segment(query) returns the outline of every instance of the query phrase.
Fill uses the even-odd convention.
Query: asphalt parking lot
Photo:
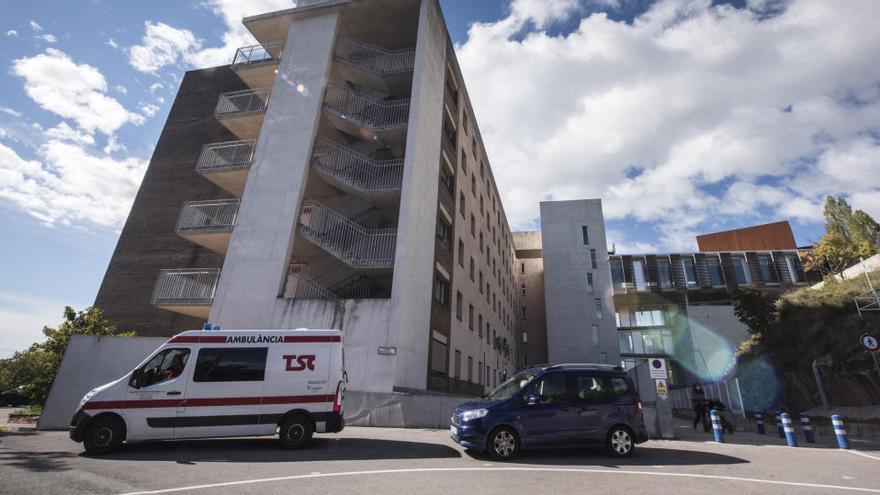
[[[273,438],[257,438],[156,442],[127,445],[119,453],[102,457],[84,456],[81,446],[69,440],[66,432],[0,431],[0,493],[239,493],[250,490],[265,493],[449,493],[465,490],[472,493],[672,493],[679,494],[734,493],[880,493],[880,449],[844,452],[829,446],[798,448],[784,447],[768,436],[763,443],[749,440],[757,435],[736,434],[737,443],[719,445],[709,441],[709,436],[682,430],[683,440],[647,442],[628,460],[615,460],[594,449],[574,449],[525,452],[515,462],[499,463],[467,453],[450,441],[445,430],[431,430],[347,427],[341,434],[317,435],[311,448],[300,451],[281,451]]]

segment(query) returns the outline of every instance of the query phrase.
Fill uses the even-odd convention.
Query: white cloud
[[[160,107],[156,105],[152,104],[147,104],[140,107],[141,113],[146,117],[151,117],[155,116],[160,109]]]
[[[121,85],[116,85],[115,87],[114,85],[114,90],[122,94],[127,94],[128,91],[126,87]]]
[[[192,52],[201,47],[201,42],[188,30],[175,28],[161,22],[157,23],[145,21],[145,34],[142,40],[142,44],[133,46],[129,50],[129,64],[140,72],[153,73],[165,66],[173,64],[185,58]]]
[[[48,225],[79,223],[103,227],[118,228],[124,221],[146,167],[146,163],[140,159],[129,158],[118,160],[108,156],[96,155],[71,142],[60,139],[50,139],[38,149],[39,160],[22,158],[10,147],[0,144],[0,197]]]
[[[149,90],[152,94],[164,88],[163,84],[156,82],[158,83],[154,83],[149,86]]]
[[[43,29],[41,25],[35,21],[31,20],[29,24],[30,24],[31,29],[35,32],[39,32],[43,31]]]
[[[825,194],[847,194],[864,204],[880,196],[879,140],[870,136],[880,119],[880,65],[865,62],[880,52],[880,34],[872,20],[880,17],[880,3],[865,0],[845,9],[822,0],[792,0],[777,15],[766,17],[769,6],[757,3],[754,11],[718,5],[707,0],[659,1],[630,23],[611,21],[603,12],[581,19],[572,32],[551,36],[541,27],[568,20],[581,12],[576,2],[563,1],[547,4],[533,0],[513,0],[509,16],[495,23],[474,23],[457,54],[511,223],[515,226],[529,225],[538,215],[539,200],[602,197],[607,218],[657,224],[657,241],[664,250],[693,246],[693,234],[724,221],[751,221],[790,218],[804,222],[818,222]]]
[[[3,106],[0,106],[0,112],[10,115],[14,117],[20,117],[22,116],[21,112],[19,112],[11,108]]]
[[[11,37],[16,37],[18,36],[18,32],[15,30],[9,30],[6,32],[6,36]]]
[[[42,331],[43,326],[55,327],[64,321],[63,313],[65,305],[72,305],[71,302],[65,302],[32,294],[27,294],[0,292],[0,359],[8,358],[16,351],[26,350],[33,343],[45,340]],[[86,307],[82,305],[75,307]]]
[[[45,133],[48,138],[64,141],[68,141],[80,144],[89,145],[93,145],[95,141],[92,135],[86,133],[72,128],[65,122],[61,122],[60,124],[53,128],[48,129]]]
[[[25,90],[30,97],[43,108],[65,118],[71,119],[84,131],[91,134],[96,130],[109,135],[127,123],[139,124],[143,122],[143,116],[127,110],[115,99],[107,95],[107,81],[98,69],[86,64],[76,64],[65,52],[50,48],[43,53],[33,57],[17,59],[13,63],[12,72],[25,80]]]
[[[117,49],[119,48],[118,44],[113,38],[109,38],[105,43],[115,49]]]
[[[4,139],[6,138],[8,134],[6,130],[2,128],[0,128],[0,139]]]
[[[35,38],[46,42],[47,43],[52,44],[57,42],[57,38],[53,35],[48,33],[43,35],[35,36]]]

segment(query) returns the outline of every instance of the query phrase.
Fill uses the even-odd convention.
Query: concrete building
[[[230,65],[186,73],[95,302],[118,327],[146,336],[166,336],[210,322],[235,329],[338,328],[345,332],[349,390],[375,394],[435,392],[477,395],[517,368],[515,324],[514,245],[479,129],[437,0],[302,0],[296,8],[247,18],[242,21],[260,44],[239,49]]]
[[[541,232],[513,232],[516,261],[515,267],[516,303],[518,308],[516,328],[520,339],[519,344],[520,368],[550,362],[548,355],[544,274],[544,265]]]

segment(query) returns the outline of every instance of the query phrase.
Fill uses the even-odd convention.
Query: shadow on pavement
[[[556,465],[603,467],[609,468],[633,466],[677,466],[700,465],[724,465],[750,463],[747,460],[737,457],[716,453],[658,447],[642,448],[637,447],[631,457],[620,459],[611,457],[602,448],[567,448],[522,450],[514,462],[518,464]],[[466,452],[475,459],[488,460],[488,456]]]
[[[136,461],[173,461],[179,464],[193,464],[201,462],[303,462],[332,460],[423,459],[460,458],[460,452],[449,446],[430,443],[374,439],[346,438],[314,438],[310,446],[301,450],[283,450],[275,438],[234,438],[228,439],[189,440],[152,442],[126,444],[119,452],[94,458]]]

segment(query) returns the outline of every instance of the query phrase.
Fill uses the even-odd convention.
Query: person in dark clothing
[[[693,424],[693,428],[696,429],[698,424],[702,423],[705,431],[707,424],[706,411],[707,413],[706,404],[705,393],[700,385],[695,382],[692,387],[693,404],[695,416]]]

